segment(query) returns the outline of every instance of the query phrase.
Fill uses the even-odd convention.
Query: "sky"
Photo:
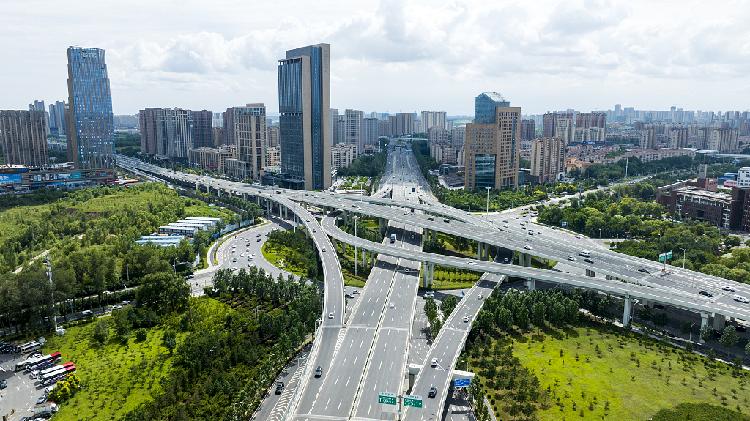
[[[254,0],[2,0],[0,19],[0,109],[25,109],[31,100],[67,100],[66,48],[70,45],[105,48],[115,114],[132,114],[145,107],[177,107],[218,111],[251,102],[265,102],[269,113],[277,112],[277,62],[288,49],[323,42],[331,44],[331,107],[387,112],[445,110],[450,115],[473,115],[473,97],[484,91],[498,91],[527,115],[571,108],[583,111],[612,109],[615,103],[642,109],[668,109],[671,105],[696,110],[748,110],[750,91],[750,1],[640,0],[493,1],[489,0],[270,1]]]

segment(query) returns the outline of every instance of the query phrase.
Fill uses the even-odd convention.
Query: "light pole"
[[[54,286],[52,278],[52,270],[49,258],[47,255],[45,258],[45,264],[47,269],[47,273],[50,286],[51,301],[52,309],[52,314],[53,326],[56,333],[57,331],[57,327],[55,310],[54,293]]]
[[[486,186],[487,193],[486,200],[486,213],[489,213],[489,195],[491,188],[490,186]]]
[[[686,249],[683,248],[683,256],[682,267],[683,271],[685,269],[686,253]]]
[[[354,264],[355,274],[354,272],[356,278],[357,275],[357,266],[358,248],[356,244],[355,244]],[[357,237],[357,220],[359,219],[358,215],[354,215],[353,220],[354,218],[354,225],[355,237]]]

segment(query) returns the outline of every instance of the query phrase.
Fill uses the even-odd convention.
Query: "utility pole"
[[[358,248],[355,243],[354,265],[355,273],[354,272],[356,278],[357,275],[357,264]],[[357,220],[359,219],[358,215],[354,215],[353,220],[354,218],[354,223],[355,237],[357,237]]]
[[[45,264],[47,269],[47,273],[50,286],[50,290],[52,306],[52,317],[54,330],[57,331],[57,327],[55,310],[54,291],[54,286],[52,276],[52,270],[48,255],[45,259]]]
[[[489,213],[489,195],[491,188],[492,187],[486,186],[487,193],[486,200],[486,213]]]
[[[626,157],[625,174],[625,178],[627,178],[628,174],[629,157]]]

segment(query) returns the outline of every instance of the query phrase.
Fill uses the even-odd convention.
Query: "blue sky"
[[[672,105],[704,110],[747,110],[750,96],[750,5],[745,1],[645,1],[641,0],[495,1],[311,1],[77,0],[3,0],[3,12],[0,16],[0,45],[5,55],[0,70],[0,109],[23,109],[33,99],[53,100],[67,98],[65,49],[70,45],[106,48],[115,114],[133,113],[146,106],[220,110],[249,102],[265,102],[270,112],[276,110],[276,62],[287,49],[318,42],[330,42],[332,55],[332,107],[385,111],[445,110],[450,114],[472,114],[474,95],[485,90],[499,91],[527,114],[569,108],[587,110],[611,108],[615,102],[642,109],[665,109]]]

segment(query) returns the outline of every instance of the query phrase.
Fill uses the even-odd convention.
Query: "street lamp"
[[[489,195],[491,188],[490,186],[486,186],[487,193],[486,200],[486,213],[489,213]]]
[[[358,248],[355,242],[354,266],[355,272],[355,278],[357,275],[357,266]],[[353,220],[354,218],[354,229],[355,233],[354,234],[356,238],[357,236],[357,220],[359,219],[358,215],[354,215]]]

